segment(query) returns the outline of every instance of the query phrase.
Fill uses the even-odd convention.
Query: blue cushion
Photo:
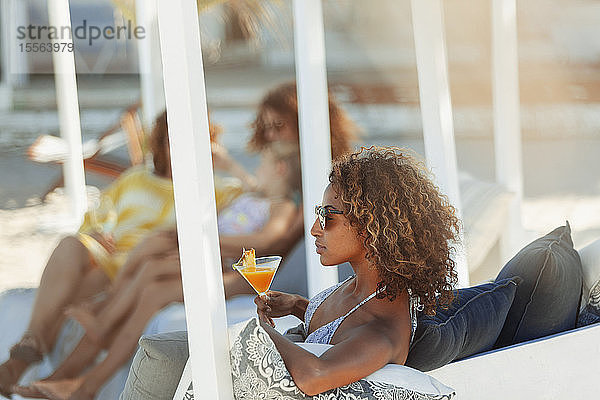
[[[429,316],[423,313],[419,313],[416,332],[410,347],[407,360],[405,365],[424,371],[436,369],[452,361],[491,349],[502,328],[504,320],[512,303],[520,278],[515,277],[492,283],[488,283],[455,291],[455,299],[449,307],[438,307],[434,316]]]
[[[583,275],[580,257],[574,248],[570,233],[569,223],[532,242],[517,253],[504,267],[498,275],[497,281],[513,276],[520,276],[524,281],[518,286],[514,301],[509,311],[503,328],[494,347],[502,347],[575,328],[582,289]]]

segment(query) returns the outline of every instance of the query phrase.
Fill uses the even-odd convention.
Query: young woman
[[[53,348],[59,329],[63,321],[62,315],[65,307],[79,302],[105,289],[115,277],[123,264],[129,251],[150,231],[175,225],[175,216],[166,120],[166,113],[158,117],[150,139],[150,145],[153,157],[154,171],[139,166],[129,169],[103,192],[104,215],[100,217],[97,210],[90,210],[77,234],[63,238],[52,254],[44,270],[38,290],[27,330],[19,342],[11,348],[9,359],[0,366],[0,394],[6,397],[11,396],[11,388],[19,379],[29,365],[42,359],[44,354]],[[147,249],[151,253],[159,253],[164,250],[160,246]],[[113,221],[107,222],[107,215],[113,215]]]
[[[437,301],[445,305],[452,300],[452,286],[457,280],[454,263],[450,257],[460,227],[454,209],[431,181],[425,168],[411,156],[392,148],[371,148],[342,158],[335,163],[329,177],[330,183],[324,193],[322,204],[316,207],[317,219],[311,229],[321,263],[326,266],[349,262],[356,273],[353,277],[320,293],[309,301],[300,296],[270,291],[266,298],[255,298],[261,323],[273,340],[297,386],[309,396],[359,380],[390,363],[404,364],[416,325],[415,310],[419,307],[432,314]],[[304,321],[306,342],[333,344],[331,348],[318,358],[287,339],[272,328],[272,318],[291,314]]]

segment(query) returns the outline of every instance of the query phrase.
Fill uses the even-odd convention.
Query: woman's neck
[[[355,273],[355,277],[352,289],[353,295],[359,298],[365,297],[377,290],[377,285],[381,280],[376,267],[365,259],[363,262],[351,262],[351,265]]]

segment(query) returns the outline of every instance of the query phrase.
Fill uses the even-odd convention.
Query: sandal
[[[30,364],[32,363],[41,361],[43,358],[42,347],[39,341],[32,333],[26,332],[22,337],[20,341],[10,348],[10,358],[14,359],[21,360]]]

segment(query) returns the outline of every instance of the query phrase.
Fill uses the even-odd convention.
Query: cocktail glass
[[[257,292],[259,296],[263,296],[269,289],[282,258],[281,256],[269,256],[265,257],[255,258],[256,266],[244,266],[238,263],[233,264],[233,268],[237,270],[252,287]]]

